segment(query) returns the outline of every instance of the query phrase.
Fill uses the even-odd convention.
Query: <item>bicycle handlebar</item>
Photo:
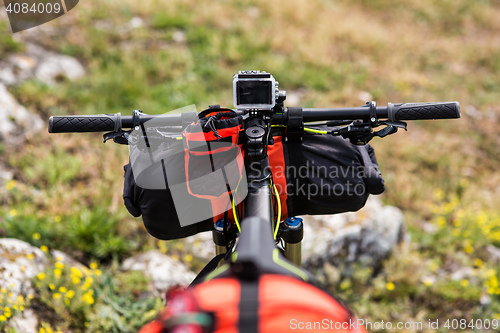
[[[49,118],[49,133],[82,132],[94,132],[117,131],[123,128],[130,128],[144,123],[149,120],[153,119],[156,115],[141,114],[138,124],[134,124],[134,120],[132,116],[121,116],[120,113],[107,115],[108,114],[79,116],[54,116]],[[460,107],[458,102],[441,102],[437,103],[404,103],[396,104],[388,103],[388,106],[382,107],[376,107],[376,117],[387,119],[390,121],[407,120],[442,119],[451,119],[460,118]],[[364,106],[363,107],[347,108],[331,108],[327,109],[313,108],[303,108],[303,114],[304,122],[335,120],[354,120],[358,119],[369,120],[373,115],[370,107]],[[163,115],[162,117],[166,119],[169,126],[182,126],[183,120],[181,113],[176,115]],[[282,114],[276,114],[273,118],[273,123],[278,124],[287,124],[287,111]]]

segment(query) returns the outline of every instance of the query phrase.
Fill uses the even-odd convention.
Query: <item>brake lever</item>
[[[393,134],[397,132],[400,127],[406,131],[407,131],[407,123],[405,122],[393,122],[385,121],[378,124],[387,126],[380,130],[373,133],[373,136],[377,136],[382,138],[389,135]]]
[[[125,131],[121,130],[117,132],[108,132],[103,135],[103,142],[105,143],[109,140],[111,139],[116,143],[124,145],[128,145],[129,144],[128,137],[130,133],[130,131]]]
[[[365,123],[361,121],[354,121],[350,125],[331,132],[332,135],[339,135],[347,139],[349,139],[352,144],[359,145],[363,145],[368,143],[374,136],[382,137],[380,138],[396,133],[400,127],[407,130],[407,123],[398,121],[382,121],[378,122],[377,126],[386,125],[383,129],[373,132],[372,126]]]

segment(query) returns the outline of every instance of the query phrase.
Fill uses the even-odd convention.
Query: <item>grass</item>
[[[407,132],[373,142],[387,187],[383,200],[404,209],[412,241],[398,250],[385,263],[384,273],[371,280],[366,268],[358,267],[352,280],[332,281],[336,293],[347,299],[361,317],[376,320],[408,320],[456,318],[493,318],[500,315],[500,299],[495,288],[498,266],[487,250],[488,245],[500,246],[496,233],[499,227],[496,203],[499,199],[498,143],[500,76],[499,5],[497,1],[433,1],[391,0],[369,1],[244,0],[205,3],[193,0],[137,1],[81,2],[70,14],[49,23],[58,33],[50,35],[41,31],[37,41],[46,47],[79,58],[89,72],[84,78],[50,87],[32,79],[9,89],[21,103],[47,119],[49,115],[108,113],[130,114],[133,108],[154,114],[195,103],[199,109],[210,104],[232,105],[231,77],[239,69],[259,69],[269,71],[279,80],[282,89],[302,92],[301,105],[316,107],[361,105],[360,92],[369,92],[378,103],[458,100],[462,106],[462,120],[411,123]],[[98,134],[56,135],[40,134],[20,149],[2,146],[3,159],[15,168],[16,183],[9,183],[0,197],[0,235],[24,239],[37,246],[44,245],[66,251],[86,263],[96,260],[109,267],[131,253],[157,247],[174,254],[199,270],[199,263],[173,242],[159,245],[145,233],[139,222],[128,216],[121,203],[122,167],[127,161],[127,148],[110,144],[102,145]],[[0,59],[24,49],[23,41],[3,33],[0,37]],[[451,276],[459,267],[468,267],[475,274],[456,280]],[[143,26],[131,29],[128,22],[135,17],[142,18]],[[487,308],[481,307],[479,301],[484,293],[492,300]],[[467,108],[478,110],[473,118]]]

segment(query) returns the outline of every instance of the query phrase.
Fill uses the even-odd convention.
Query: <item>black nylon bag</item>
[[[186,139],[182,140],[168,139],[164,138],[159,140],[158,145],[153,145],[150,139],[149,144],[154,147],[151,151],[151,160],[158,161],[149,165],[144,158],[144,153],[138,147],[131,149],[131,164],[124,165],[124,186],[123,195],[124,203],[129,213],[135,217],[142,216],[145,228],[153,237],[164,240],[170,240],[188,237],[200,232],[212,230],[214,221],[212,204],[209,198],[196,197],[189,192],[186,176]],[[241,123],[241,119],[237,118],[233,115],[224,114],[228,119],[221,120],[222,114],[213,118],[216,122],[213,126],[223,135],[226,128],[235,127]],[[198,136],[206,137],[203,132],[197,133],[198,130],[203,128],[209,118],[200,118],[200,126],[191,125],[185,130],[188,134],[191,128]],[[174,186],[177,193],[182,192],[181,197],[189,198],[176,207],[174,201],[171,190]],[[219,111],[232,111],[227,109],[211,108],[202,112],[199,117],[207,113],[213,113]],[[210,216],[198,223],[201,219],[195,211],[204,211],[204,216]],[[182,214],[182,220],[189,221],[189,225],[182,226],[178,214]],[[195,171],[205,171],[206,165],[194,167]],[[220,147],[226,143],[222,138],[215,146]],[[225,160],[219,156],[223,153],[218,153],[218,164]],[[200,191],[204,194],[211,193],[210,188]],[[134,170],[139,170],[140,174],[134,175]],[[195,174],[194,178],[205,176]],[[230,155],[227,159],[231,160],[234,156]],[[142,154],[142,158],[136,157]],[[214,188],[216,187],[208,182]]]
[[[147,184],[149,178],[157,182],[163,180],[163,184],[159,185],[164,189],[145,189],[137,185],[132,168],[130,164],[124,165],[124,186],[123,197],[125,205],[130,214],[136,217],[142,216],[145,228],[153,237],[164,240],[169,240],[183,238],[205,231],[211,230],[213,222],[212,218],[207,219],[200,222],[185,226],[181,226],[172,195],[169,186],[177,184],[168,184],[166,178],[165,169],[171,170],[175,170],[180,174],[179,180],[185,173],[184,154],[182,141],[173,142],[172,148],[174,152],[168,154],[169,158],[164,159],[160,162],[156,162],[144,170],[138,175],[138,179],[141,184]],[[211,212],[212,208],[209,200],[192,197],[190,200],[189,205],[204,209]],[[148,178],[141,178],[142,175]],[[189,207],[185,211],[189,212]],[[187,193],[187,185],[185,190]]]
[[[288,216],[303,215],[315,215],[334,214],[360,210],[365,204],[369,194],[380,194],[385,190],[384,181],[378,167],[374,150],[370,145],[357,146],[350,143],[350,141],[341,137],[322,134],[304,134],[301,146],[301,156],[300,165],[291,165],[290,154],[298,154],[285,141],[284,149],[288,195],[287,202]],[[319,127],[320,130],[327,130],[332,128]]]

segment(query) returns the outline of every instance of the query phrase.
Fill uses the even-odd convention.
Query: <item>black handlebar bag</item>
[[[161,119],[148,121],[146,125],[133,131],[129,139],[130,153],[130,162],[125,168],[124,192],[123,196],[126,207],[133,216],[142,218],[147,231],[156,238],[167,240],[183,238],[204,231],[212,230],[214,222],[222,218],[231,220],[233,205],[236,206],[246,197],[247,189],[243,163],[244,159],[242,150],[241,139],[243,130],[241,117],[231,110],[223,109],[209,109],[199,114],[198,118],[186,127],[183,132],[172,132],[166,129]]]
[[[131,164],[125,165],[124,188],[123,196],[125,205],[129,212],[135,217],[142,216],[145,227],[150,234],[158,239],[167,240],[183,238],[205,231],[211,230],[213,221],[211,217],[193,224],[181,225],[178,213],[170,187],[176,185],[176,191],[185,190],[185,195],[189,194],[187,187],[181,180],[176,184],[171,180],[169,184],[166,174],[166,170],[171,170],[168,172],[178,171],[178,179],[185,178],[184,147],[181,140],[169,142],[167,158],[161,159],[144,168],[136,176],[133,172],[141,169],[133,164],[133,152],[131,156]],[[182,213],[184,218],[189,218],[190,207],[195,207],[211,212],[211,203],[207,200],[194,197],[185,204],[189,206]]]
[[[376,160],[374,149],[369,145],[354,145],[348,140],[338,136],[305,132],[297,143],[288,139],[285,132],[280,129],[275,129],[273,134],[274,144],[268,146],[268,152],[273,178],[282,202],[282,216],[311,215],[337,214],[361,209],[365,204],[370,194],[381,194],[385,189],[384,182]],[[314,128],[320,131],[331,131],[331,127],[322,126]]]

